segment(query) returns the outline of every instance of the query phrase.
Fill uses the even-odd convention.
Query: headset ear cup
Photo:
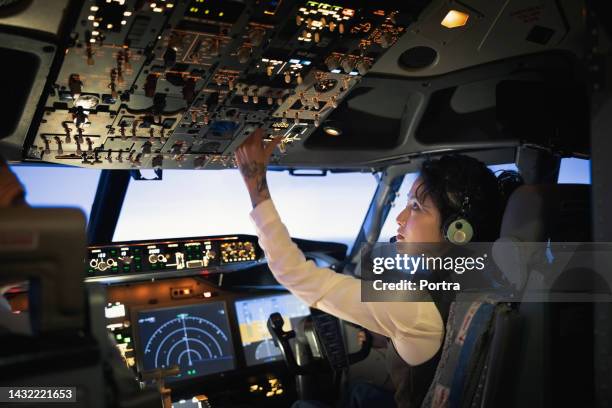
[[[457,245],[462,245],[466,244],[472,240],[474,232],[473,228],[469,222],[464,218],[456,218],[447,224],[444,233],[446,239],[450,242]]]

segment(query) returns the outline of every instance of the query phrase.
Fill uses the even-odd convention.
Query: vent
[[[430,47],[424,46],[416,46],[404,51],[399,58],[399,65],[404,69],[410,70],[423,69],[432,66],[437,60],[438,54],[436,50]]]

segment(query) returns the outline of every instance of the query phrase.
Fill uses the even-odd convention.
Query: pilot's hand
[[[266,170],[272,154],[275,148],[280,142],[281,138],[277,138],[265,145],[263,140],[265,136],[264,131],[259,128],[254,131],[235,151],[236,162],[244,180],[251,198],[253,208],[270,197],[266,179]]]
[[[381,349],[387,347],[388,343],[387,338],[383,336],[376,333],[371,332],[369,333],[372,337],[372,348]],[[360,347],[366,340],[366,333],[364,328],[357,333],[357,340]]]

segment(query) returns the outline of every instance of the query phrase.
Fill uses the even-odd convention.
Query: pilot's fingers
[[[245,156],[259,156],[264,149],[263,140],[265,134],[262,129],[258,128],[253,131],[242,143],[235,151],[242,151]]]
[[[365,342],[366,340],[366,334],[364,330],[360,330],[357,334],[357,340],[360,344]]]
[[[265,153],[265,157],[268,158],[271,156],[275,148],[281,143],[282,139],[282,137],[278,137],[274,138],[266,144],[264,149]]]
[[[263,140],[265,136],[265,132],[261,128],[257,128],[251,133],[245,141],[244,144],[247,145],[257,147],[263,146]]]
[[[244,155],[242,151],[242,146],[240,146],[234,151],[234,155],[238,165],[242,164],[244,162],[243,157],[244,159]]]

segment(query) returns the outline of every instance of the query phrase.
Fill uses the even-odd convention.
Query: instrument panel
[[[98,168],[165,168],[218,169],[234,167],[233,151],[255,127],[263,127],[269,138],[281,138],[280,147],[272,159],[272,164],[280,164],[321,125],[331,139],[337,135],[326,118],[346,97],[369,69],[406,30],[406,22],[398,23],[396,5],[392,2],[381,2],[252,0],[86,0],[75,23],[55,82],[44,98],[43,119],[26,154],[26,159]]]
[[[194,394],[205,394],[215,401],[239,396],[253,403],[289,404],[295,398],[289,385],[294,379],[286,370],[280,351],[273,343],[265,323],[271,313],[278,312],[285,318],[286,330],[294,329],[301,318],[310,315],[309,307],[290,293],[275,291],[259,291],[252,293],[220,287],[198,277],[186,277],[156,281],[112,284],[107,287],[106,325],[127,365],[141,378],[156,370],[174,369],[174,374],[165,377],[165,382],[172,390],[173,399],[188,398]],[[179,290],[189,295],[181,298],[174,296]],[[231,389],[230,396],[223,396],[224,392]]]
[[[243,268],[258,263],[262,258],[263,251],[257,246],[257,237],[245,235],[209,237],[115,243],[107,245],[94,246],[88,247],[88,256],[86,262],[88,281],[103,281],[112,282],[118,280],[128,280],[145,276],[149,278],[181,276],[181,272],[185,275],[205,274],[230,271]]]

